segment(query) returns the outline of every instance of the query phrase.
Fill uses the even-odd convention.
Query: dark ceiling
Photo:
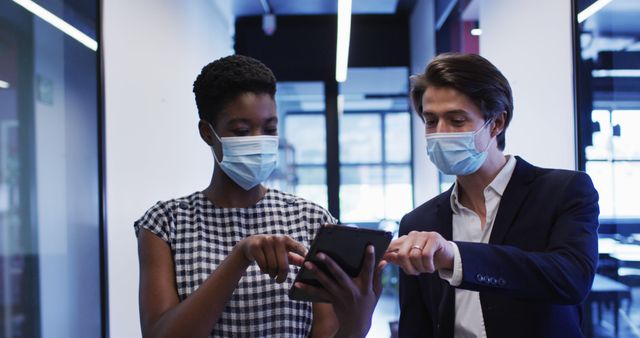
[[[276,15],[312,15],[335,14],[337,9],[338,0],[234,0],[232,7],[233,13],[236,17],[253,16],[265,14],[265,8],[267,8]],[[352,10],[353,14],[403,14],[410,13],[415,3],[415,0],[352,0]]]

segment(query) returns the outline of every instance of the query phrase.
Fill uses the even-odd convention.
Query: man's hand
[[[289,264],[300,266],[303,264],[306,253],[305,247],[300,243],[288,236],[278,235],[254,235],[246,238],[236,244],[233,250],[242,254],[244,258],[249,264],[254,261],[257,263],[263,273],[269,274],[270,278],[276,278],[276,283],[281,283],[285,281],[289,270]]]
[[[417,275],[423,273],[432,273],[439,269],[453,269],[454,250],[452,244],[445,240],[441,235],[436,232],[424,232],[412,231],[408,235],[404,235],[392,242],[384,256],[383,259],[400,266],[404,272],[410,275]]]

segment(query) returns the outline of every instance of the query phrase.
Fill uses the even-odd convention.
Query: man
[[[425,123],[428,157],[443,173],[457,176],[452,188],[415,209],[402,219],[399,238],[390,245],[385,259],[400,266],[400,337],[582,337],[581,325],[582,317],[581,303],[589,291],[593,280],[597,262],[598,195],[588,175],[574,171],[538,168],[517,157],[503,154],[506,130],[512,117],[513,107],[511,90],[507,80],[495,66],[479,55],[445,54],[437,57],[429,64],[424,74],[412,77],[411,101]],[[541,130],[548,121],[539,121]]]

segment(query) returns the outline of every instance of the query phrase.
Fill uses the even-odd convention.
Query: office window
[[[592,122],[596,127],[592,134],[592,145],[586,146],[585,150],[586,158],[585,169],[591,176],[600,194],[601,219],[610,220],[632,220],[640,218],[640,213],[635,202],[635,197],[640,186],[640,110],[601,110],[597,109],[592,111],[591,118]]]
[[[276,98],[279,118],[280,148],[279,166],[267,183],[271,186],[301,196],[327,208],[329,189],[339,189],[340,199],[339,209],[341,222],[376,228],[382,220],[398,220],[413,208],[412,189],[412,155],[410,139],[411,118],[407,99],[408,74],[405,67],[394,68],[365,68],[349,69],[349,80],[340,86],[339,105],[344,108],[339,114],[339,135],[340,187],[330,187],[327,183],[327,130],[324,86],[323,82],[278,82]],[[384,87],[379,83],[388,83]]]
[[[279,119],[280,150],[279,165],[270,178],[269,184],[284,191],[292,193],[328,208],[328,189],[326,181],[326,126],[324,84],[320,82],[278,82],[276,100]]]
[[[34,337],[100,337],[102,333],[103,315],[101,303],[101,246],[100,131],[98,54],[95,50],[99,1],[38,1],[39,5],[89,36],[88,47],[12,1],[0,1],[0,336],[9,338]]]
[[[634,203],[637,187],[640,187],[640,126],[640,44],[640,27],[637,23],[637,18],[640,13],[640,3],[632,0],[618,0],[610,3],[578,25],[576,40],[577,44],[577,58],[578,125],[579,143],[578,155],[581,168],[590,174],[600,194],[601,219],[604,226],[602,230],[608,232],[639,232],[640,209]],[[591,5],[593,1],[580,0],[576,2],[576,12],[578,13]]]
[[[635,296],[640,285],[640,209],[637,202],[637,196],[640,185],[640,90],[640,21],[640,2],[633,0],[616,0],[604,3],[604,7],[585,18],[586,9],[594,4],[594,0],[574,0],[574,7],[579,19],[575,21],[575,46],[578,154],[579,169],[584,170],[590,175],[599,194],[600,219],[599,238],[599,257],[596,280],[606,276],[613,280],[607,288],[616,287],[618,300],[628,298],[628,303],[616,302],[610,311],[601,310],[602,304],[593,301],[593,297],[587,298],[587,314],[593,312],[593,316],[586,319],[593,324],[587,326],[587,336],[602,337],[637,337],[640,309],[630,298]],[[594,283],[592,291],[604,286]]]
[[[340,205],[341,221],[345,223],[353,223],[377,228],[382,220],[398,220],[413,208],[411,169],[411,117],[408,105],[408,74],[405,67],[389,68],[349,68],[348,80],[340,85],[339,105],[342,109],[339,113]]]

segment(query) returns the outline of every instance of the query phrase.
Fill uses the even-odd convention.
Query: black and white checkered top
[[[253,234],[277,234],[288,235],[308,248],[318,229],[324,224],[338,222],[325,209],[299,197],[269,188],[265,195],[256,205],[246,208],[220,208],[209,201],[201,191],[185,197],[157,203],[133,224],[137,236],[141,228],[148,230],[166,242],[170,247],[174,258],[177,290],[181,302],[199,287],[230,253],[237,242]],[[310,331],[312,320],[312,303],[289,300],[287,293],[298,271],[297,266],[290,269],[286,282],[279,284],[270,279],[268,275],[261,272],[257,264],[253,263],[239,283],[210,336],[215,337],[307,337]]]

